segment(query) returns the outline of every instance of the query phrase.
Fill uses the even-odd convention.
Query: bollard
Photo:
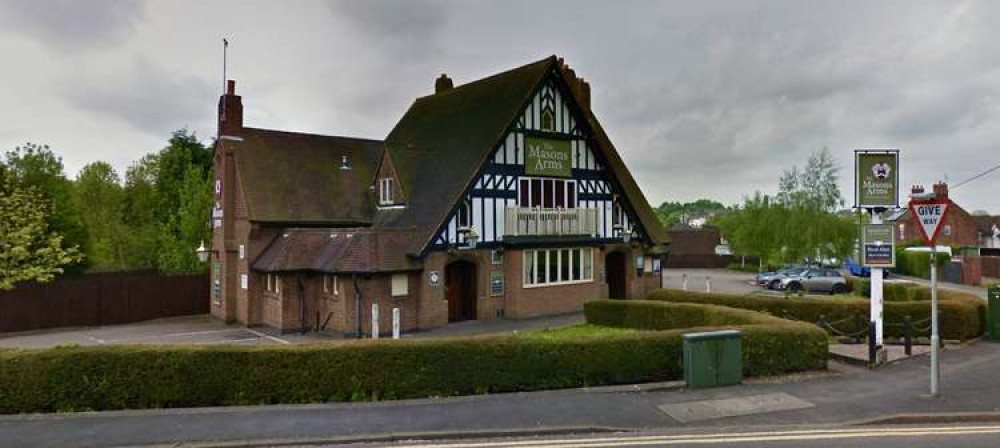
[[[379,339],[379,309],[378,304],[372,304],[372,323],[371,325],[372,339]]]
[[[711,278],[710,276],[706,276],[706,281],[705,279],[706,287],[706,291],[707,293],[711,293]]]
[[[396,340],[400,339],[400,308],[393,308],[392,313],[392,339]]]
[[[682,274],[682,289],[685,291],[689,290],[688,289],[688,283],[687,274],[685,273],[686,274]]]
[[[911,317],[908,315],[904,317],[903,327],[904,347],[905,355],[910,356],[912,355],[912,336],[913,331]]]

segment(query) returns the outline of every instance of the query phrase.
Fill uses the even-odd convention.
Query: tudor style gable
[[[510,243],[544,243],[553,241],[604,242],[649,238],[636,216],[632,202],[622,189],[613,172],[607,168],[603,151],[598,147],[584,115],[590,111],[581,107],[571,88],[582,89],[588,103],[589,87],[581,80],[574,79],[578,84],[570,87],[560,71],[566,67],[553,64],[552,70],[537,84],[530,98],[509,124],[505,133],[493,148],[484,164],[477,168],[477,174],[450,213],[434,239],[431,249],[466,245],[471,234],[484,248]]]

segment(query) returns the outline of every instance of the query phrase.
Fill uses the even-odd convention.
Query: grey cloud
[[[105,0],[98,2],[71,0],[2,0],[0,4],[0,22],[9,30],[19,31],[45,43],[65,51],[78,50],[94,45],[104,46],[120,42],[131,34],[137,21],[141,19],[146,6],[143,2],[132,0]]]
[[[203,79],[185,76],[154,64],[143,58],[130,64],[131,68],[123,72],[118,79],[75,78],[80,85],[68,86],[65,93],[72,104],[86,110],[121,120],[132,127],[156,136],[164,136],[177,129],[187,127],[194,130],[209,128],[214,121],[214,108],[205,104],[205,98],[217,98],[218,89]]]

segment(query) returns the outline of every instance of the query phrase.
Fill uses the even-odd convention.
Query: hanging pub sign
[[[527,175],[559,177],[571,177],[571,146],[570,141],[535,137],[531,136],[524,136],[525,152],[525,171]]]
[[[898,208],[899,176],[899,150],[855,150],[855,157],[856,168],[855,173],[855,208]]]
[[[503,271],[495,271],[490,271],[490,296],[502,296],[504,293],[504,275]]]
[[[864,266],[877,268],[891,268],[895,267],[895,237],[893,224],[866,224],[863,228],[863,233],[862,238],[863,244],[862,263]]]

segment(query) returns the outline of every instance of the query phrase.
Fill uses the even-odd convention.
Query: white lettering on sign
[[[939,202],[937,203],[927,203],[911,204],[911,210],[917,219],[920,225],[919,227],[924,237],[926,243],[929,245],[934,245],[940,227],[944,220],[944,217],[948,209],[949,202]]]

